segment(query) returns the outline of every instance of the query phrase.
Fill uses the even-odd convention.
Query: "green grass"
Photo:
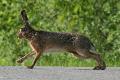
[[[18,39],[17,34],[19,30],[23,25],[22,20],[20,14],[21,9],[25,9],[27,13],[30,22],[32,26],[33,27],[38,30],[52,31],[59,32],[72,32],[83,34],[88,37],[89,37],[95,46],[98,52],[101,52],[105,61],[108,67],[109,66],[120,66],[120,14],[120,1],[118,0],[98,0],[100,1],[94,0],[44,0],[0,0],[0,52],[0,65],[3,66],[8,65],[12,66],[19,65],[30,65],[32,61],[32,59],[30,59],[26,60],[23,64],[18,64],[15,62],[19,55],[25,55],[23,54],[30,51],[30,49],[26,42]],[[96,61],[92,60],[84,60],[76,58],[69,54],[63,54],[57,55],[59,54],[54,54],[52,55],[46,55],[42,56],[40,60],[37,63],[37,65],[46,66],[94,66]]]
[[[64,66],[69,67],[67,66],[72,67],[74,66],[75,67],[91,67],[95,66],[95,63],[97,63],[93,60],[89,59],[78,59],[78,58],[73,56],[72,54],[62,53],[56,53],[58,54],[53,54],[45,55],[41,56],[41,57],[37,63],[35,64],[38,66]],[[32,58],[28,58],[26,61],[21,64],[19,64],[14,61],[15,62],[9,61],[11,60],[7,58],[3,58],[5,59],[0,58],[0,65],[4,66],[6,65],[10,66],[14,66],[18,65],[21,66],[31,65],[32,64],[33,56]],[[120,66],[120,62],[118,61],[117,61],[118,59],[115,60],[115,59],[113,56],[114,60],[112,60],[112,58],[107,59],[109,58],[107,58],[108,56],[107,54],[107,57],[106,56],[105,54],[104,58],[105,62],[106,62],[107,66],[112,67],[118,67]]]
[[[80,66],[94,66],[95,65],[95,61],[91,60],[89,60],[79,59],[70,54],[52,54],[48,55],[45,55],[41,56],[41,57],[37,63],[36,65],[41,66],[67,66],[65,67],[70,66],[77,66],[75,67]],[[29,59],[25,61],[22,65],[31,65],[33,58],[30,59],[29,57]]]

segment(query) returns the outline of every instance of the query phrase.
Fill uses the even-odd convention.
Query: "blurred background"
[[[18,30],[23,26],[20,15],[20,11],[24,9],[26,10],[28,16],[32,26],[34,28],[37,30],[53,31],[60,32],[69,32],[82,34],[88,37],[89,37],[96,47],[98,52],[102,55],[108,67],[109,66],[120,66],[120,0],[0,0],[0,65],[3,66],[7,65],[10,66],[20,65],[16,63],[16,59],[26,54],[31,51],[31,50],[26,40],[22,40],[18,39],[17,34]],[[55,54],[43,55],[40,60],[40,61],[37,62],[37,65],[46,66],[91,66],[95,65],[95,61],[91,60],[78,59],[71,54],[64,53],[62,52],[57,52],[60,54]],[[33,58],[27,60],[22,64],[21,65],[30,65]]]

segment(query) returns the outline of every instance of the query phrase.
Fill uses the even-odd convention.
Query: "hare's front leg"
[[[34,51],[31,52],[22,57],[15,61],[18,63],[21,63],[28,58],[33,56],[35,54]]]
[[[40,49],[38,52],[37,50],[35,57],[31,66],[27,66],[27,68],[32,69],[36,63],[37,61],[40,57],[42,53],[42,51]]]

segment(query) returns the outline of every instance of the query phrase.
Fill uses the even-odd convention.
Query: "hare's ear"
[[[29,23],[27,15],[25,10],[22,10],[21,13],[22,20],[25,26],[26,27],[30,27],[30,23]]]

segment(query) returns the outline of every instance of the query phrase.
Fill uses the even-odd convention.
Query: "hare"
[[[31,48],[32,48],[32,52],[17,60],[18,63],[21,63],[26,59],[31,56],[35,55],[35,57],[31,66],[28,66],[29,69],[32,69],[37,61],[43,53],[44,52],[53,50],[52,51],[58,50],[61,51],[65,51],[71,53],[77,57],[79,58],[83,57],[81,58],[87,58],[85,59],[90,58],[96,60],[97,64],[98,65],[94,68],[92,69],[97,70],[104,70],[106,67],[105,63],[101,57],[95,50],[95,48],[93,44],[88,38],[82,35],[70,33],[58,32],[52,32],[42,31],[38,31],[32,28],[28,20],[28,18],[25,10],[22,10],[21,13],[22,18],[24,25],[24,27],[20,29],[19,34],[18,32],[18,37],[21,38],[27,39]]]

